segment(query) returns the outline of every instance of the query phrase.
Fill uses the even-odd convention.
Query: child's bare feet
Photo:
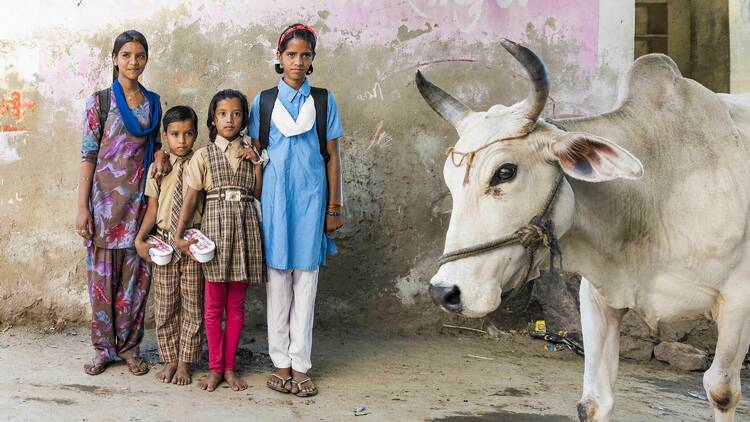
[[[172,382],[174,374],[177,369],[177,361],[167,363],[163,369],[159,371],[155,374],[155,379],[163,383],[168,383]]]
[[[192,381],[191,376],[191,372],[190,363],[181,361],[179,361],[172,383],[178,385],[189,385]]]
[[[224,370],[224,378],[229,385],[231,389],[235,391],[239,391],[247,389],[248,385],[245,381],[241,378],[232,370]]]
[[[206,391],[211,392],[215,390],[217,386],[221,383],[224,378],[223,373],[219,372],[210,371],[210,375],[204,378],[198,385],[199,388]]]
[[[318,393],[318,389],[311,379],[307,374],[293,370],[292,371],[293,380],[291,382],[291,393],[300,397],[308,397],[316,395]]]

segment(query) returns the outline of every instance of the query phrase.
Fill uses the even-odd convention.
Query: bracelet
[[[340,204],[328,204],[327,207],[327,209],[331,210],[332,209],[338,209],[342,208],[342,205]]]
[[[326,211],[326,215],[328,216],[332,216],[336,217],[341,216],[341,213],[331,209],[330,209]]]

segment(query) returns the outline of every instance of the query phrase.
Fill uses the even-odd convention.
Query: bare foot
[[[190,363],[179,361],[172,383],[178,385],[189,385],[192,381],[191,376],[191,372]]]
[[[316,386],[307,374],[298,371],[292,370],[293,379],[291,383],[291,393],[300,397],[307,397],[316,395],[318,391]]]
[[[231,389],[235,391],[239,391],[247,389],[248,385],[245,381],[241,378],[232,370],[224,370],[224,378],[229,385]]]
[[[168,383],[172,382],[174,374],[177,369],[177,362],[171,362],[166,364],[166,366],[155,374],[155,379],[163,383]]]
[[[223,373],[218,372],[210,371],[210,375],[206,377],[198,384],[198,388],[210,392],[214,391],[219,384],[223,381],[224,377]]]

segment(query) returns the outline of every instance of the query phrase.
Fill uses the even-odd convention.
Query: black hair
[[[217,130],[214,124],[214,117],[217,105],[219,101],[234,98],[239,99],[241,104],[243,114],[241,132],[244,130],[248,122],[249,116],[249,106],[247,98],[242,92],[231,89],[226,89],[218,92],[214,95],[210,103],[208,111],[207,124],[209,131],[209,138],[211,142],[214,142],[217,134]]]
[[[145,51],[146,57],[148,60],[148,44],[144,35],[139,32],[135,30],[127,30],[116,37],[113,48],[112,53],[112,57],[114,60],[121,49],[126,43],[131,42],[136,42],[140,43],[143,47]],[[113,69],[113,83],[117,78],[119,73],[116,63]]]
[[[303,29],[298,29],[288,34],[282,40],[281,38],[290,28],[303,25],[301,23],[296,23],[287,27],[282,32],[279,39],[277,52],[280,56],[286,49],[289,42],[293,39],[299,39],[307,41],[312,51],[313,57],[315,56],[316,38],[314,34],[307,30]],[[280,63],[276,63],[274,67],[278,74],[283,74],[283,69]],[[313,65],[311,64],[306,74],[309,75],[313,73]]]
[[[162,123],[163,130],[166,132],[170,123],[190,120],[197,135],[198,127],[198,120],[196,112],[190,106],[175,106],[166,111],[163,118]]]

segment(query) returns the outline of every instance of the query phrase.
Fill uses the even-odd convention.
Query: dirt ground
[[[322,393],[307,399],[277,393],[266,388],[263,382],[270,367],[265,337],[245,333],[238,358],[242,374],[251,386],[247,391],[235,392],[223,387],[212,393],[198,390],[194,383],[189,386],[164,385],[154,381],[153,374],[159,367],[153,331],[147,331],[143,346],[144,355],[157,366],[146,376],[136,377],[129,374],[124,364],[113,365],[103,374],[92,378],[83,372],[82,365],[91,353],[86,329],[78,328],[66,329],[60,334],[47,334],[16,328],[0,332],[0,420],[140,421],[205,420],[277,421],[282,420],[329,421],[575,421],[575,404],[580,395],[583,359],[569,351],[547,352],[543,342],[518,335],[507,336],[497,339],[453,332],[430,336],[344,337],[335,333],[316,332],[313,359],[315,366],[312,372]],[[658,362],[642,363],[622,361],[618,383],[615,421],[703,421],[712,419],[709,405],[702,396],[701,374],[678,371]],[[750,402],[744,399],[738,410],[738,420],[748,420]],[[365,404],[369,415],[355,417],[353,410]],[[748,385],[748,373],[743,369],[743,384]],[[205,365],[198,370],[198,378],[207,372]]]

